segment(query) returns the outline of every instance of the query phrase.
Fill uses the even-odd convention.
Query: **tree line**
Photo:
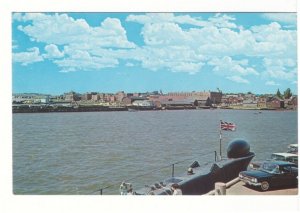
[[[282,99],[282,98],[287,99],[288,99],[292,96],[292,92],[291,92],[290,88],[287,88],[282,95],[280,91],[278,88],[276,95],[278,97]]]

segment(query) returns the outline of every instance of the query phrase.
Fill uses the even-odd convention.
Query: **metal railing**
[[[157,168],[146,173],[141,174],[125,180],[119,181],[103,187],[99,187],[101,188],[97,190],[90,193],[90,194],[94,194],[98,193],[101,195],[103,195],[104,190],[110,188],[115,187],[119,187],[122,181],[123,182],[129,182],[148,175],[152,174],[156,172],[161,171],[164,169],[172,167],[171,168],[171,177],[174,177],[175,175],[175,165],[177,165],[188,161],[195,160],[195,157],[191,158],[190,158],[179,161]],[[210,155],[210,154],[214,153],[214,161],[207,161],[204,163],[199,165],[206,165],[210,163],[215,162],[218,160],[218,156],[216,151],[212,151],[214,152],[197,153],[200,157],[199,158]]]

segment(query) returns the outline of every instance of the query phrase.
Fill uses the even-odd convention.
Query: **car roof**
[[[271,155],[279,155],[285,157],[298,157],[298,155],[291,153],[274,153]]]
[[[264,163],[272,164],[281,166],[288,165],[295,165],[295,164],[290,162],[284,161],[265,161]]]

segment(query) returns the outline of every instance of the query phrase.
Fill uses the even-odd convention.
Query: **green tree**
[[[289,99],[292,95],[290,88],[286,89],[284,93],[284,97],[285,99]]]
[[[277,97],[282,98],[282,95],[279,89],[278,88],[276,95]]]

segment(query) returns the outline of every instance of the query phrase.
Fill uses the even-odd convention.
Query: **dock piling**
[[[221,182],[216,182],[215,185],[215,195],[226,195],[226,184]]]
[[[174,174],[175,164],[172,164],[172,177],[174,177]]]

